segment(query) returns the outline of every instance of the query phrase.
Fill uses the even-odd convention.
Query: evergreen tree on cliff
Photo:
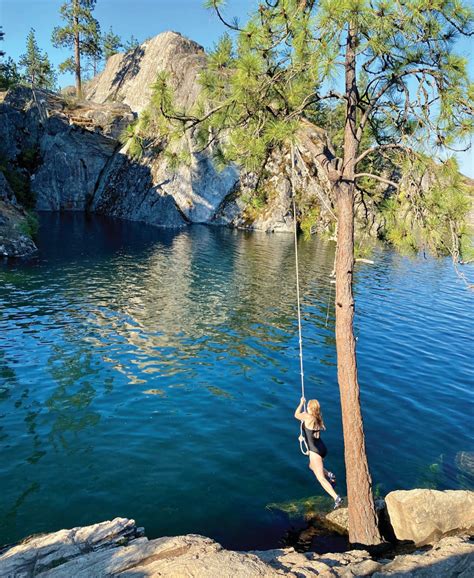
[[[23,74],[24,78],[32,88],[41,88],[53,90],[56,83],[55,73],[47,55],[38,46],[35,35],[35,30],[32,28],[29,33],[27,39],[26,53],[20,56],[19,65],[23,70]]]
[[[21,82],[21,75],[15,62],[11,57],[5,58],[5,52],[0,49],[0,90],[4,91],[16,86]],[[4,40],[5,33],[0,25],[0,41]]]
[[[113,32],[112,27],[110,27],[109,31],[102,36],[101,42],[103,55],[106,61],[113,55],[119,52],[123,48],[123,44],[120,37]]]
[[[137,38],[133,35],[132,34],[128,40],[124,42],[123,47],[124,51],[127,52],[134,50],[140,45],[140,43]]]
[[[221,10],[222,0],[207,0],[234,36],[224,36],[208,59],[208,66],[201,76],[203,99],[191,110],[180,110],[174,103],[171,77],[161,74],[155,85],[154,104],[127,136],[143,147],[145,131],[158,131],[168,143],[168,152],[182,162],[185,157],[173,146],[185,134],[193,134],[191,155],[208,148],[220,163],[235,162],[247,169],[260,171],[273,148],[294,149],[298,172],[309,171],[299,147],[299,135],[321,117],[326,107],[341,119],[340,147],[324,146],[313,160],[313,167],[330,185],[336,209],[337,226],[335,315],[338,379],[341,399],[349,509],[349,536],[351,543],[376,544],[380,541],[367,457],[360,401],[355,340],[353,326],[355,304],[353,295],[355,199],[357,193],[370,194],[382,185],[391,192],[391,204],[404,206],[405,221],[417,228],[417,235],[436,251],[450,242],[453,253],[459,255],[463,227],[456,218],[466,210],[457,192],[463,186],[453,160],[439,164],[431,160],[438,151],[446,151],[473,133],[473,105],[474,89],[467,76],[465,60],[451,52],[457,36],[472,34],[473,12],[462,0],[321,0],[263,0],[245,26],[226,19]],[[431,184],[428,191],[422,188],[423,176],[428,170]]]
[[[92,13],[95,6],[96,0],[67,0],[60,8],[61,18],[66,22],[63,27],[55,27],[52,36],[52,42],[55,47],[64,47],[73,49],[74,53],[73,57],[67,58],[60,66],[60,72],[69,71],[75,73],[76,91],[78,97],[82,96],[82,83],[81,56],[94,56],[100,49],[100,28],[97,20],[93,17]]]

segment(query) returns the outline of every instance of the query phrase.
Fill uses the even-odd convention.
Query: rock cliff
[[[177,170],[172,169],[160,150],[149,150],[139,162],[129,159],[126,146],[121,149],[115,162],[111,164],[91,204],[91,210],[124,217],[132,211],[134,202],[139,202],[140,219],[157,225],[155,217],[147,218],[148,210],[154,206],[157,196],[170,196],[179,208],[181,215],[189,222],[210,222],[225,199],[235,187],[239,177],[236,167],[229,167],[220,172],[215,169],[208,151],[194,155],[190,166],[183,166]],[[104,70],[87,85],[85,92],[87,98],[100,103],[115,101],[127,104],[134,113],[142,113],[149,105],[152,98],[152,86],[160,72],[168,73],[173,86],[177,106],[187,110],[194,105],[200,93],[198,77],[207,60],[203,48],[196,43],[174,32],[165,32],[145,42],[134,50],[125,54],[116,54],[109,59]],[[138,187],[133,187],[133,181],[138,181]]]
[[[153,83],[160,72],[167,72],[173,85],[177,105],[187,109],[197,101],[200,90],[198,77],[206,62],[206,56],[202,47],[174,32],[166,32],[148,40],[131,52],[111,56],[103,72],[85,86],[86,101],[79,101],[68,95],[57,95],[46,91],[21,88],[9,91],[0,107],[0,154],[12,170],[18,170],[29,179],[27,202],[38,210],[85,210],[166,227],[179,227],[191,222],[210,223],[250,229],[289,232],[293,229],[288,151],[275,150],[265,166],[264,177],[239,173],[237,167],[230,166],[221,171],[216,170],[209,150],[194,154],[189,165],[173,170],[159,146],[148,148],[140,160],[134,160],[128,153],[128,147],[120,144],[119,135],[150,104]],[[325,132],[303,127],[301,133],[302,149],[308,152],[307,158],[298,160],[294,183],[299,195],[298,205],[310,211],[316,208],[320,224],[324,228],[331,221],[332,203],[328,186],[311,160],[315,151],[327,145]]]
[[[35,253],[37,249],[31,237],[29,221],[29,217],[25,210],[18,205],[14,194],[5,176],[0,171],[0,257],[25,257]]]
[[[466,537],[446,537],[431,549],[398,556],[393,559],[374,560],[366,550],[354,550],[337,554],[298,553],[292,547],[265,551],[241,552],[229,551],[211,539],[194,534],[148,540],[143,534],[143,529],[137,528],[134,521],[122,517],[99,524],[31,537],[19,544],[0,550],[0,576],[7,578],[27,578],[38,576],[46,578],[131,577],[164,577],[229,578],[281,577],[300,578],[319,576],[326,578],[351,578],[357,576],[416,578],[439,576],[445,578],[468,578],[474,571],[474,543]]]
[[[140,113],[149,105],[152,94],[152,86],[156,79],[159,72],[167,71],[172,74],[178,89],[176,93],[177,104],[185,108],[192,106],[199,93],[198,76],[206,61],[204,50],[200,45],[184,37],[177,32],[165,32],[145,41],[133,51],[115,54],[108,59],[105,69],[85,86],[84,92],[86,99],[99,103],[107,103],[112,101],[124,103],[129,106],[132,111]]]
[[[0,106],[0,153],[5,172],[21,176],[25,185],[20,201],[26,205],[41,210],[92,210],[133,220],[141,220],[164,227],[182,226],[185,222],[173,199],[154,187],[149,170],[141,165],[137,165],[119,152],[120,146],[118,138],[122,130],[136,117],[127,105],[118,103],[99,104],[87,101],[71,100],[46,91],[18,88],[8,92]],[[100,206],[95,196],[98,190],[102,191],[110,174],[110,166],[119,166],[121,170],[115,177],[127,193],[125,202],[113,202]],[[148,196],[146,204],[143,198],[144,191]]]

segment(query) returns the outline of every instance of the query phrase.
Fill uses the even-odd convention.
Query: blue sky
[[[191,38],[207,48],[211,48],[223,31],[223,26],[212,12],[203,8],[203,0],[98,0],[94,14],[100,23],[102,30],[107,31],[111,25],[115,33],[126,39],[133,35],[140,41],[167,30],[173,30]],[[5,33],[2,49],[16,60],[24,52],[26,37],[31,27],[35,28],[37,39],[41,48],[47,51],[53,64],[57,65],[70,55],[67,51],[55,49],[51,44],[51,33],[54,26],[61,24],[59,9],[64,0],[0,0],[0,22]],[[257,0],[227,0],[229,14],[244,20],[246,16],[257,4]],[[474,149],[458,155],[462,172],[474,179]],[[471,76],[474,77],[474,40],[461,42],[457,48],[462,54],[469,57]],[[59,78],[61,87],[73,83],[73,75],[63,75]]]

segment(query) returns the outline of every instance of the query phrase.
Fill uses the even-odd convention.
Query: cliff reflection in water
[[[246,359],[256,354],[261,365],[274,352],[295,337],[286,330],[295,323],[295,299],[294,254],[291,236],[249,235],[208,227],[194,227],[199,230],[197,240],[187,231],[176,234],[169,246],[157,246],[138,263],[134,260],[124,264],[122,259],[117,263],[106,294],[91,292],[93,300],[89,312],[92,334],[88,337],[97,349],[104,350],[104,359],[126,374],[132,383],[143,383],[147,376],[154,374],[170,377],[183,373],[180,385],[192,385],[185,381],[199,379],[199,364],[211,365],[223,357],[234,358],[242,371],[246,370]],[[329,305],[328,335],[333,329],[333,313],[328,277],[332,267],[333,253],[330,245],[301,243],[301,258],[305,265],[301,275],[301,285],[303,296],[309,284],[320,283],[320,300],[311,308],[312,322],[325,329]],[[114,343],[119,338],[134,347],[135,363],[126,369],[113,357]],[[200,355],[206,351],[215,355],[216,359]],[[196,366],[188,366],[191,360],[198,360]]]
[[[136,518],[151,537],[192,532],[214,537],[227,546],[241,549],[276,547],[288,524],[265,505],[311,496],[318,489],[298,449],[298,427],[292,415],[300,394],[293,238],[288,235],[251,234],[200,225],[170,232],[139,224],[74,214],[42,214],[38,258],[6,263],[0,271],[0,438],[2,453],[0,472],[0,543],[8,543],[34,532],[84,525],[120,515]],[[448,261],[412,260],[379,248],[373,266],[359,265],[356,274],[358,351],[368,452],[374,478],[380,492],[422,484],[443,452],[445,464],[454,464],[457,451],[472,451],[464,412],[470,401],[471,366],[472,298],[458,282]],[[329,279],[334,257],[334,244],[316,238],[299,241],[307,395],[320,399],[328,428],[324,435],[330,468],[335,471],[344,492],[343,450],[334,343],[334,288]],[[456,470],[441,467],[436,487],[458,487],[461,479]],[[400,470],[399,455],[408,456]]]

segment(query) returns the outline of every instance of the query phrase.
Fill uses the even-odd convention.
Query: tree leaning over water
[[[459,256],[462,232],[458,217],[464,210],[455,189],[462,186],[454,162],[437,164],[431,160],[436,151],[446,151],[473,134],[473,86],[467,77],[465,60],[451,52],[456,36],[472,34],[473,17],[471,9],[459,0],[323,0],[265,0],[258,3],[258,8],[245,25],[226,20],[221,10],[222,0],[207,0],[233,36],[225,35],[209,56],[207,69],[201,74],[202,98],[191,110],[182,110],[175,104],[168,75],[160,75],[154,87],[153,105],[128,134],[138,154],[145,141],[142,134],[158,132],[174,162],[185,162],[204,149],[212,150],[218,164],[234,162],[249,170],[260,171],[272,149],[291,146],[298,157],[298,136],[301,129],[332,114],[340,115],[341,131],[339,147],[324,146],[313,161],[330,184],[336,208],[337,228],[335,311],[337,362],[342,411],[349,510],[349,536],[351,543],[376,544],[380,541],[366,451],[359,394],[355,340],[353,330],[354,308],[353,294],[355,194],[375,194],[375,183],[391,191],[391,203],[402,205],[423,243],[437,251],[444,245]],[[190,148],[187,154],[177,153],[174,144],[184,136]],[[427,167],[430,173],[429,194],[425,192]]]

